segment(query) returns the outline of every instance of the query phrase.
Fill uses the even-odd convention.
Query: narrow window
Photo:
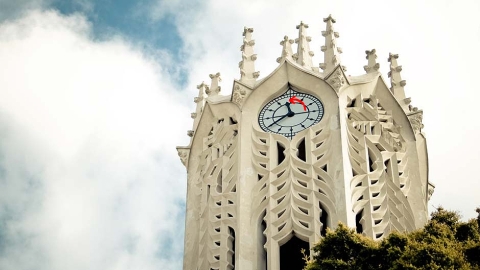
[[[328,214],[326,210],[322,205],[323,204],[319,203],[319,206],[321,210],[320,221],[322,224],[322,228],[320,232],[321,236],[325,236],[326,234],[326,230],[328,226]]]
[[[257,243],[259,243],[258,248],[258,260],[259,270],[267,270],[267,251],[264,247],[267,241],[266,234],[266,228],[267,228],[265,220],[266,212],[264,211],[258,224],[258,234],[257,239],[258,239]]]
[[[297,153],[297,157],[301,160],[305,162],[306,162],[306,152],[305,139],[302,139],[298,145],[297,148],[298,149]]]
[[[363,208],[361,211],[357,213],[356,218],[356,232],[361,234],[362,232],[363,234],[363,227],[361,223],[360,222],[363,216]]]
[[[229,227],[228,226],[229,234],[229,245],[232,252],[231,256],[229,260],[229,262],[233,267],[234,270],[235,268],[235,232],[233,228]]]
[[[286,148],[281,145],[281,144],[277,142],[277,149],[278,159],[278,163],[276,164],[281,164],[281,162],[283,162],[285,158],[285,154],[284,153],[285,149]]]

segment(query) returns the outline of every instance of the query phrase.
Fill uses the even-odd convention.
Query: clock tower
[[[428,181],[428,163],[426,143],[422,121],[423,111],[412,106],[404,91],[406,83],[401,77],[402,68],[398,63],[398,54],[389,54],[388,59],[390,70],[386,79],[380,72],[375,49],[366,51],[367,64],[363,67],[367,73],[356,76],[347,76],[340,60],[341,49],[337,45],[338,34],[333,28],[335,21],[331,16],[324,19],[326,30],[321,33],[325,41],[321,48],[325,61],[314,67],[307,33],[308,25],[302,22],[297,27],[299,34],[295,41],[286,37],[282,40],[278,67],[261,80],[254,64],[257,56],[254,52],[253,28],[244,28],[241,48],[240,79],[234,80],[231,95],[220,95],[220,74],[210,74],[211,83],[198,85],[198,96],[194,98],[197,110],[192,114],[193,128],[187,132],[191,138],[189,146],[176,148],[188,174],[184,262],[184,270],[232,270],[301,270],[304,264],[300,249],[308,250],[324,236],[328,227],[334,229],[340,221],[372,239],[381,239],[393,231],[411,231],[423,226],[428,218],[427,202],[435,187]],[[296,53],[292,48],[296,42]]]

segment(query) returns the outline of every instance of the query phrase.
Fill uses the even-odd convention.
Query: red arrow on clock
[[[293,104],[298,103],[302,105],[304,109],[305,112],[307,109],[307,107],[303,101],[295,96],[292,96],[289,100],[290,103]]]

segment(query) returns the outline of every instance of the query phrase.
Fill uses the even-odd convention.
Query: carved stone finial
[[[245,37],[247,37],[247,35],[251,35],[251,32],[252,34],[254,30],[255,29],[251,28],[244,27],[244,30],[242,35]]]
[[[378,72],[380,65],[376,61],[377,57],[375,48],[371,50],[366,50],[365,52],[367,56],[366,57],[367,61],[368,59],[368,64],[364,66],[364,70],[368,73]]]
[[[332,16],[330,13],[328,17],[323,19],[324,23],[325,22],[331,21],[332,23],[336,23],[336,21]]]
[[[241,76],[240,81],[251,85],[255,84],[256,79],[255,74],[256,74],[255,69],[254,63],[258,56],[254,53],[253,46],[255,45],[255,41],[252,38],[253,28],[244,27],[243,36],[243,43],[241,47],[242,57],[242,61],[240,61],[239,66]]]
[[[209,76],[211,79],[211,84],[209,88],[207,86],[207,88],[206,92],[208,96],[213,96],[218,95],[219,91],[220,93],[221,87],[219,86],[219,82],[221,82],[221,80],[220,73],[218,72],[215,74],[210,74]]]
[[[336,66],[340,64],[340,54],[343,52],[341,48],[337,46],[336,42],[336,38],[340,37],[339,33],[334,31],[332,24],[336,22],[330,14],[328,17],[323,19],[324,22],[326,22],[326,30],[322,32],[322,36],[325,37],[325,44],[321,47],[321,51],[324,52],[324,63],[321,63],[319,67],[327,74],[331,72]]]
[[[312,60],[313,52],[310,51],[309,42],[311,41],[311,37],[307,36],[306,29],[308,28],[308,24],[302,22],[295,28],[299,29],[299,37],[294,42],[298,44],[297,49],[296,58],[295,56],[296,63],[300,65],[309,70],[311,70],[313,65]]]
[[[285,59],[289,59],[293,61],[292,54],[293,56],[293,53],[291,45],[294,41],[288,38],[288,36],[284,36],[284,38],[280,43],[280,44],[282,47],[282,52],[281,56],[277,58],[277,62],[279,63]]]
[[[398,65],[397,59],[399,58],[399,54],[395,54],[389,53],[388,61],[390,62],[390,71],[388,72],[388,76],[390,79],[391,84],[391,88],[390,89],[395,97],[399,102],[404,100],[406,97],[405,98],[404,86],[406,85],[406,81],[402,80],[401,76],[402,66]],[[407,112],[407,104],[401,104],[403,109]]]

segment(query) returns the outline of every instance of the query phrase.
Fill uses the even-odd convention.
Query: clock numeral
[[[280,132],[282,128],[283,127],[280,127],[277,132]]]

